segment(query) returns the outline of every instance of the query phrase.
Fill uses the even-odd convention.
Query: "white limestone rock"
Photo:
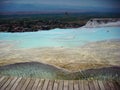
[[[120,26],[120,18],[93,18],[95,19],[90,19],[86,24],[85,26],[82,27],[88,28],[101,27],[109,27]]]

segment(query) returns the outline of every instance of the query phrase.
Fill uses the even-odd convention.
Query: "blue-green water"
[[[0,33],[0,41],[12,41],[12,43],[15,42],[17,47],[22,48],[29,48],[46,47],[69,47],[67,48],[72,47],[78,47],[82,45],[86,44],[90,42],[105,40],[114,39],[120,39],[120,27],[103,27],[101,28],[85,28],[69,29],[61,29],[57,28],[52,30],[46,31],[31,32],[17,33]]]

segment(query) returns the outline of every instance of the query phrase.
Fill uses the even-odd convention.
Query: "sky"
[[[63,11],[70,12],[68,11],[79,12],[120,12],[120,0],[0,0],[0,12],[12,12],[27,11],[25,12],[30,11],[37,11],[41,12],[56,11],[58,12]]]

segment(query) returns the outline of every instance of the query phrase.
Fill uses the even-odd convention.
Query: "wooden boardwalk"
[[[110,81],[102,81],[94,80],[96,81],[90,80],[92,81],[84,80],[48,80],[44,79],[32,78],[26,78],[16,77],[12,77],[0,76],[0,90],[120,90],[120,82]]]

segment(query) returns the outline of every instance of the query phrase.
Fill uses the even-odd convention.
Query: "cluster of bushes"
[[[86,23],[87,20],[86,19],[82,20],[81,19],[78,15],[77,17],[75,16],[66,16],[62,15],[64,16],[48,16],[32,17],[25,17],[9,18],[4,18],[0,19],[0,32],[24,32],[33,31],[44,30],[48,30],[56,28],[76,28],[82,26]]]

